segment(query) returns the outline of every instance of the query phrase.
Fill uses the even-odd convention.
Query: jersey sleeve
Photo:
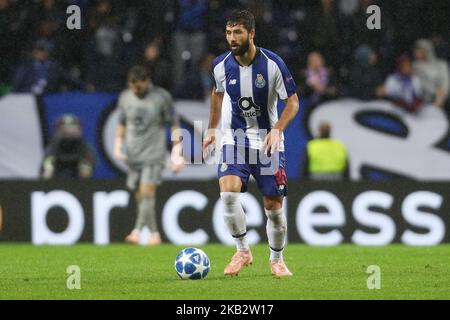
[[[214,80],[214,84],[215,92],[225,92],[224,84],[225,82],[225,72],[223,63],[218,63],[217,60],[219,59],[215,59],[212,64],[212,76]]]
[[[296,92],[296,85],[294,80],[286,65],[282,59],[278,57],[279,58],[275,61],[277,66],[275,78],[275,89],[281,100],[285,100]]]

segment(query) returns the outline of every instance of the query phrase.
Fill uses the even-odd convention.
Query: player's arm
[[[278,150],[281,140],[283,132],[299,111],[299,101],[298,97],[296,93],[295,93],[284,100],[285,103],[285,107],[278,121],[274,125],[270,132],[266,137],[264,141],[263,149],[266,154],[274,152]]]
[[[210,115],[209,120],[208,129],[213,129],[217,128],[220,118],[224,93],[222,92],[217,92],[214,88],[211,95],[210,111]]]
[[[299,109],[299,100],[296,91],[296,84],[286,65],[282,59],[278,57],[275,61],[277,66],[275,73],[275,84],[274,88],[279,98],[285,102],[285,107],[278,121],[275,123],[270,132],[266,137],[263,144],[263,149],[266,154],[274,152],[278,150],[281,142],[283,132],[296,115]]]
[[[116,128],[114,144],[114,157],[118,160],[123,160],[127,159],[123,151],[123,145],[125,136],[125,132],[126,128],[124,124],[118,124]]]
[[[114,157],[118,160],[123,160],[127,159],[123,151],[123,147],[126,129],[126,118],[125,113],[123,109],[120,104],[120,97],[119,100],[119,122],[116,128],[114,144]]]
[[[284,100],[285,104],[285,107],[279,119],[275,124],[272,130],[280,130],[281,132],[285,130],[285,129],[294,118],[298,112],[299,110],[299,100],[297,94],[294,94],[287,98],[289,99]]]
[[[181,144],[181,140],[180,127],[178,123],[171,125],[172,148],[179,144]]]
[[[174,121],[171,127],[171,139],[172,143],[171,156],[171,170],[176,173],[180,171],[184,168],[184,161],[182,145],[182,138],[180,133],[181,131],[178,121]]]
[[[180,122],[179,117],[175,111],[174,104],[171,94],[167,90],[162,90],[161,92],[165,101],[164,106],[162,110],[162,115],[165,125],[170,126],[172,150],[176,146],[181,147],[182,136],[181,135]]]
[[[203,147],[202,145],[203,153],[203,158],[206,158],[206,150],[209,145],[215,142],[215,131],[217,127],[220,120],[221,114],[222,105],[224,94],[223,92],[219,92],[214,88],[211,93],[210,106],[210,114],[208,128],[206,135],[203,141]]]
[[[177,173],[184,168],[184,158],[183,154],[182,141],[181,128],[180,123],[179,116],[176,114],[172,97],[169,92],[164,90],[162,93],[166,101],[163,110],[163,118],[165,123],[170,126],[171,136],[171,146],[172,144],[170,159],[170,167],[173,172]]]

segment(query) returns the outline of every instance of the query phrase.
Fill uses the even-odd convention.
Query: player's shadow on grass
[[[157,282],[164,282],[168,280],[174,280],[186,282],[190,282],[195,281],[195,282],[214,281],[231,281],[236,280],[236,281],[249,279],[250,280],[257,278],[266,278],[268,279],[273,278],[278,280],[279,279],[274,277],[269,273],[265,274],[255,273],[252,274],[250,273],[246,274],[239,274],[241,275],[230,277],[232,276],[218,275],[208,275],[206,278],[197,280],[184,280],[176,278],[167,278],[161,281],[154,281]]]

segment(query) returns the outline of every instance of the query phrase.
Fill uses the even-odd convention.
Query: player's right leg
[[[222,150],[222,162],[218,168],[218,173],[221,196],[224,206],[224,220],[230,232],[236,243],[237,250],[230,262],[225,268],[224,275],[238,275],[243,267],[252,263],[253,259],[249,246],[246,234],[246,219],[244,211],[239,200],[239,196],[241,192],[246,190],[250,171],[248,165],[244,163],[246,161],[238,161],[239,154],[234,146],[229,145],[225,145]]]
[[[221,198],[224,204],[224,220],[230,232],[236,243],[237,252],[233,256],[230,263],[225,267],[224,272],[225,275],[238,275],[243,267],[252,263],[253,259],[248,243],[246,235],[246,217],[239,199],[240,191],[242,186],[241,177],[234,175],[228,175],[220,178],[219,182],[221,193]]]

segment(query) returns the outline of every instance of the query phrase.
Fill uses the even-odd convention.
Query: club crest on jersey
[[[263,88],[265,86],[266,82],[262,74],[257,74],[257,76],[255,82],[255,86],[258,88]]]
[[[251,97],[241,97],[238,103],[239,107],[242,111],[239,115],[245,118],[250,117],[257,117],[261,115],[260,108],[258,105],[256,105]]]

